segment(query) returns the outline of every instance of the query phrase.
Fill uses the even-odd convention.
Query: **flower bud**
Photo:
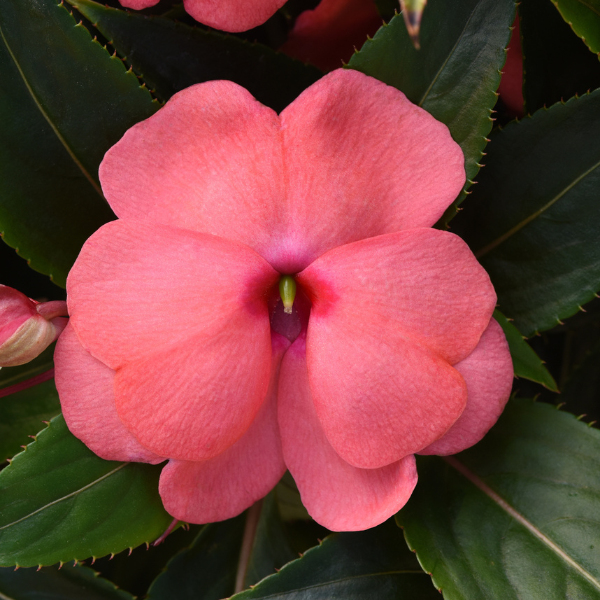
[[[67,309],[66,302],[58,301],[38,303],[16,290],[0,284],[0,367],[21,365],[33,360],[57,338],[69,321],[61,316],[67,316]]]

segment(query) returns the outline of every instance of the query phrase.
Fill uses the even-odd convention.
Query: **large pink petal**
[[[463,241],[450,233],[429,229],[405,231],[360,241],[331,251],[316,261],[297,277],[313,301],[308,328],[307,354],[310,383],[317,412],[329,441],[342,458],[357,467],[372,468],[383,466],[422,449],[443,435],[462,413],[466,400],[466,388],[462,377],[451,365],[466,357],[477,344],[491,317],[495,302],[495,294],[487,275]]]
[[[455,366],[456,370],[461,373],[466,382],[468,395],[466,408],[457,421],[444,436],[419,453],[445,455],[457,453],[479,442],[498,419],[510,396],[513,377],[513,365],[505,336],[499,324],[493,318],[483,335],[479,344],[469,356]]]
[[[186,460],[198,460],[213,457],[235,442],[246,431],[263,401],[268,387],[271,351],[267,293],[277,280],[277,275],[267,262],[247,247],[214,236],[140,222],[122,220],[106,224],[86,242],[68,278],[69,306],[73,325],[83,345],[91,354],[116,371],[115,387],[117,411],[122,421],[143,445],[159,455]]]
[[[356,71],[339,69],[326,76],[310,87],[281,114],[288,195],[289,228],[283,245],[293,259],[280,261],[288,272],[298,272],[327,250],[353,241],[403,229],[433,225],[460,191],[465,179],[463,153],[452,139],[446,126],[412,103],[398,90]]]
[[[246,31],[260,25],[265,22],[287,1],[285,0],[184,0],[185,9],[193,18],[202,23],[211,27],[225,31],[232,32]]]
[[[304,340],[300,337],[285,355],[282,366],[279,387],[279,420],[285,461],[298,486],[303,503],[313,518],[327,528],[336,531],[362,530],[378,525],[399,510],[409,498],[417,482],[417,475],[414,457],[408,456],[397,462],[378,469],[360,469],[352,466],[340,458],[328,442],[321,428],[311,399],[306,362]]]
[[[61,402],[62,411],[69,429],[94,452],[103,459],[108,460],[147,462],[156,464],[165,460],[143,447],[126,428],[118,417],[115,405],[113,385],[115,372],[89,354],[80,343],[72,325],[68,325],[58,340],[54,356],[55,366],[55,379]]]
[[[175,517],[181,520],[194,523],[205,523],[223,520],[236,516],[264,496],[274,487],[285,471],[277,418],[277,387],[281,358],[289,343],[284,337],[274,334],[273,339],[273,357],[270,386],[267,398],[251,426],[241,439],[221,454],[210,460],[198,462],[172,460],[162,471],[159,489],[166,510]]]
[[[369,35],[373,35],[382,24],[382,20],[377,11],[374,0],[322,0],[315,9],[305,11],[298,17],[290,34],[280,51],[306,62],[310,62],[325,70],[331,70],[342,66],[342,61],[348,61],[356,48],[360,48]]]
[[[229,81],[214,81],[193,86],[173,96],[157,114],[129,129],[121,140],[108,151],[100,167],[100,177],[105,195],[116,214],[122,218],[147,219],[154,222],[213,234],[245,243],[267,258],[272,251],[274,230],[284,217],[284,186],[280,123],[276,113],[258,102],[243,88]]]

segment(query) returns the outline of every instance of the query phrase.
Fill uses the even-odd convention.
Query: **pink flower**
[[[374,0],[322,0],[315,9],[303,12],[298,18],[287,40],[279,50],[304,62],[311,62],[326,71],[340,67],[343,61],[349,61],[355,48],[360,48],[368,36],[372,36],[382,26],[382,20],[377,11]]]
[[[67,325],[67,319],[61,317],[67,314],[67,303],[59,301],[40,303],[30,299],[19,291],[8,286],[0,285],[0,367],[7,367],[21,365],[33,360],[54,341]]]
[[[223,31],[234,32],[246,31],[264,23],[280,8],[284,5],[287,0],[184,0],[185,10],[196,20],[206,25]],[[119,0],[122,6],[136,10],[141,10],[156,5],[161,0]]]
[[[174,96],[156,115],[132,128],[106,155],[99,171],[104,192],[119,219],[102,227],[85,243],[67,282],[71,323],[60,339],[56,354],[56,379],[66,420],[73,433],[104,459],[156,462],[170,459],[161,474],[160,492],[166,508],[177,519],[202,523],[233,517],[265,495],[289,468],[312,517],[332,530],[357,530],[375,526],[404,506],[417,481],[414,453],[454,453],[477,442],[497,419],[509,395],[513,368],[502,331],[491,316],[497,298],[488,277],[460,237],[430,228],[460,191],[464,181],[463,155],[445,127],[393,88],[357,72],[338,70],[318,81],[278,116],[232,82],[218,81],[196,85]],[[277,289],[281,274],[294,275],[298,288],[292,316],[284,313]]]

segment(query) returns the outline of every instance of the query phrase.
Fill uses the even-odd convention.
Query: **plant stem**
[[[241,592],[245,587],[244,583],[251,553],[263,504],[263,500],[261,499],[249,508],[247,515],[242,542],[241,547],[235,586],[234,593]]]

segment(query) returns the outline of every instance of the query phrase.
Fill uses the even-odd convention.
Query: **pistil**
[[[295,279],[292,276],[286,275],[281,277],[279,284],[279,289],[284,308],[284,312],[287,314],[292,314],[292,309],[296,294],[297,287]]]

